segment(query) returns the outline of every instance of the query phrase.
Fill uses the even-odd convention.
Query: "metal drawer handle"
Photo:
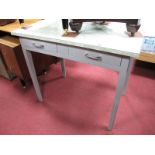
[[[34,43],[33,44],[36,48],[40,48],[40,49],[44,48],[44,45],[38,45]]]
[[[102,61],[102,57],[98,56],[97,57],[91,56],[87,53],[88,54],[85,54],[86,57],[90,59],[98,61]]]

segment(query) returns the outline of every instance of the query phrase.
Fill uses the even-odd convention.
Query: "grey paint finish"
[[[27,49],[23,49],[23,51],[26,62],[30,75],[34,86],[34,90],[35,89],[38,100],[41,102],[43,101],[43,99],[41,91],[37,77],[34,65],[32,56],[31,52],[26,50]]]
[[[119,74],[118,82],[115,95],[113,105],[111,114],[110,119],[109,125],[109,129],[110,131],[113,127],[116,116],[117,111],[119,106],[120,100],[120,98],[122,94],[124,89],[124,85],[129,75],[127,73],[129,72],[127,72],[129,65],[130,59],[124,58],[122,60],[120,73]]]
[[[52,42],[52,46],[56,48],[55,52],[50,52],[48,51],[48,55],[52,55],[56,53],[61,59],[61,64],[63,77],[66,77],[66,73],[65,64],[63,59],[64,57],[71,60],[78,61],[98,66],[103,67],[109,68],[115,70],[119,72],[119,76],[115,97],[113,103],[113,105],[109,123],[109,130],[112,130],[116,117],[116,115],[119,105],[120,98],[126,88],[127,84],[127,81],[130,74],[131,65],[132,59],[129,58],[131,57],[120,56],[109,53],[103,52],[105,53],[100,53],[95,51],[72,47],[64,45],[56,44],[54,45]],[[29,45],[28,45],[24,43],[25,39],[22,38],[21,41],[24,54],[29,71],[31,76],[38,100],[42,102],[44,100],[43,99],[39,84],[34,67],[34,66],[31,54],[27,49],[29,49]],[[41,51],[44,55],[47,51],[46,49],[50,49],[48,47],[41,49]],[[38,46],[43,45],[45,45],[43,40]],[[39,50],[37,48],[33,48],[33,51],[36,52]],[[33,42],[33,39],[30,39],[29,42]],[[45,44],[47,45],[45,46],[51,46],[49,45]]]
[[[128,56],[133,57],[137,57],[140,52],[141,47],[143,40],[142,38],[136,37],[129,37],[128,34],[124,33],[126,31],[126,27],[124,23],[117,23],[113,22],[108,25],[97,25],[89,23],[83,23],[83,25],[81,31],[79,35],[75,37],[63,37],[62,34],[64,33],[62,27],[61,20],[49,21],[51,20],[43,20],[34,24],[28,29],[19,29],[12,32],[11,34],[14,35],[25,38],[34,39],[47,42],[54,43],[60,43],[65,45],[91,49],[101,51],[99,52],[105,51],[108,53],[112,53],[120,55]]]
[[[38,100],[42,102],[43,99],[38,80],[36,74],[32,58],[30,51],[37,52],[49,55],[57,56],[62,58],[61,63],[63,77],[66,77],[66,73],[65,66],[63,58],[76,61],[82,62],[93,65],[103,67],[117,71],[119,74],[118,82],[115,97],[113,102],[112,111],[110,116],[109,127],[110,131],[113,127],[116,117],[117,111],[119,106],[120,98],[127,86],[128,76],[129,78],[131,68],[132,60],[131,58],[137,57],[140,52],[142,42],[142,38],[130,37],[124,33],[123,27],[126,29],[123,25],[118,25],[116,24],[102,27],[102,32],[100,29],[93,27],[96,25],[91,25],[89,24],[83,25],[83,29],[81,33],[77,37],[73,38],[66,37],[62,37],[62,30],[60,33],[59,25],[63,29],[60,23],[43,20],[43,21],[37,23],[33,25],[29,29],[25,30],[21,29],[12,32],[13,35],[19,36],[22,46],[27,65],[31,76],[32,80],[37,96]]]

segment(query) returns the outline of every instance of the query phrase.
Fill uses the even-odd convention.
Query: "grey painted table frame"
[[[127,56],[117,55],[116,58],[120,58],[121,59],[119,67],[114,65],[105,64],[105,67],[113,70],[118,71],[119,75],[116,91],[114,99],[111,113],[110,118],[108,129],[111,130],[112,130],[116,116],[117,111],[118,109],[121,96],[121,95],[125,94],[125,91],[127,86],[127,82],[129,77],[133,59],[131,57]],[[43,100],[43,99],[41,91],[37,77],[33,61],[31,53],[31,51],[36,52],[38,52],[38,50],[34,50],[39,48],[39,52],[45,54],[54,55],[54,56],[56,55],[49,52],[47,53],[42,52],[44,51],[44,46],[40,45],[40,41],[39,43],[39,47],[38,45],[36,46],[35,44],[35,48],[31,50],[32,49],[29,49],[27,42],[29,43],[33,42],[33,39],[30,39],[20,38],[20,40],[22,47],[24,55],[29,71],[34,87],[38,99],[41,103]],[[57,56],[61,58],[61,65],[62,69],[63,77],[66,77],[66,73],[64,61],[63,57],[64,58],[69,59],[77,61],[80,61],[80,60],[75,60],[78,58],[74,57],[68,57],[68,55],[64,54],[59,54],[55,56]],[[104,67],[104,65],[96,63],[96,61],[100,61],[99,57],[92,57],[92,54],[89,58],[93,60],[89,61],[82,60],[81,61],[89,64],[93,64],[99,66]],[[58,45],[58,50],[61,49],[68,50],[68,46],[70,50],[71,49],[70,52],[72,51],[72,46],[70,49],[70,46],[68,45],[62,46],[64,45],[59,45],[56,43],[48,43],[50,44],[54,44]],[[75,51],[79,48],[77,46],[75,49],[73,48]],[[105,55],[112,55],[109,53],[105,53]],[[46,43],[46,41],[41,41],[41,43]],[[88,53],[89,55],[89,51],[88,49]]]

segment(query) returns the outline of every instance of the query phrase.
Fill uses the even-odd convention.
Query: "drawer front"
[[[120,66],[121,62],[121,57],[109,54],[104,53],[100,53],[87,50],[83,49],[73,48],[75,47],[70,47],[69,50],[69,57],[73,60],[75,60],[91,64],[99,66]]]
[[[56,44],[52,43],[50,43],[42,41],[35,40],[25,39],[20,39],[21,43],[22,43],[22,47],[27,50],[34,51],[32,52],[37,52],[41,53],[46,54],[57,56],[57,49]]]

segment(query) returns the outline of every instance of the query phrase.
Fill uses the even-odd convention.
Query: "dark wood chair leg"
[[[23,88],[26,88],[26,83],[23,79],[19,79],[21,84]]]

